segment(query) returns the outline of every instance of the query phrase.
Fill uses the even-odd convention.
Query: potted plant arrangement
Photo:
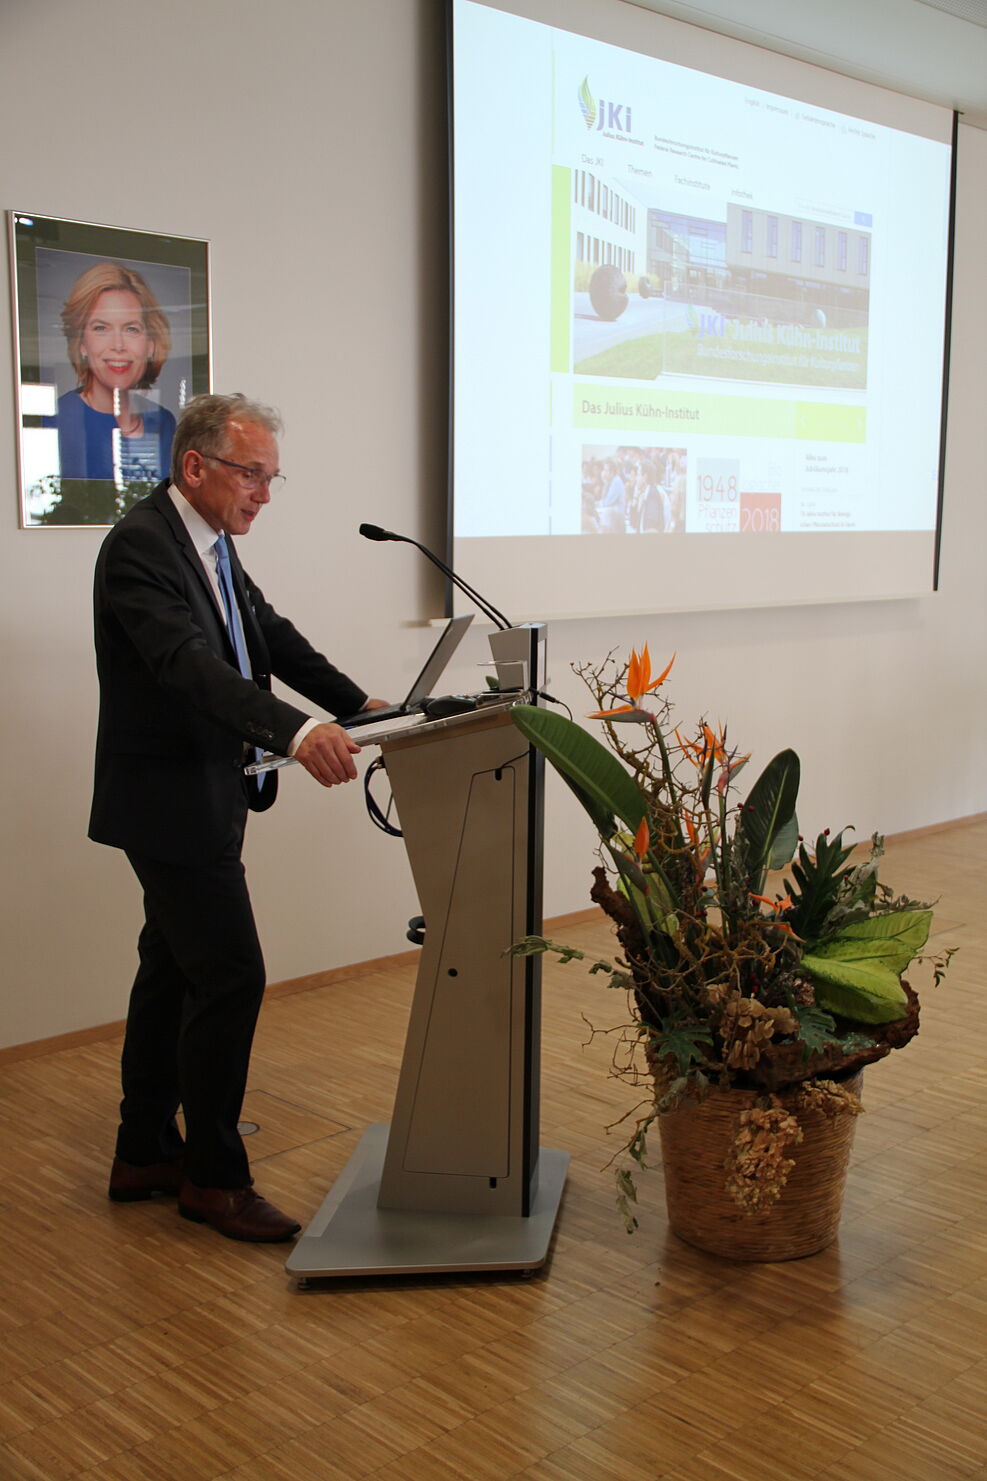
[[[589,967],[626,994],[632,1014],[614,1061],[617,1072],[651,1088],[626,1146],[632,1161],[644,1166],[647,1132],[659,1123],[670,1225],[676,1234],[702,1249],[738,1260],[781,1260],[822,1249],[836,1234],[863,1068],[907,1043],[918,1030],[920,1003],[902,975],[922,953],[933,921],[930,906],[894,895],[877,877],[884,841],[875,834],[863,859],[827,828],[810,849],[799,835],[796,811],[800,766],[794,751],[781,750],[742,797],[736,782],[749,760],[704,720],[689,734],[676,727],[663,688],[672,664],[652,678],[647,646],[627,663],[576,668],[594,698],[608,746],[563,715],[526,705],[513,708],[514,724],[562,775],[596,825],[602,850],[590,895],[614,923],[622,955]],[[584,953],[537,936],[514,945],[514,953],[556,952],[563,960],[584,959]],[[633,1172],[618,1168],[618,1201],[629,1229],[635,1228]],[[790,865],[780,890],[769,898],[770,873]],[[930,959],[939,982],[951,952]]]

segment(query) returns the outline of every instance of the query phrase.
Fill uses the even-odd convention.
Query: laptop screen
[[[336,722],[344,727],[349,728],[375,723],[392,717],[405,715],[415,710],[424,698],[429,697],[475,615],[470,613],[452,619],[448,622],[405,698],[401,704],[363,712],[340,719]]]
[[[403,707],[412,707],[431,695],[434,686],[442,674],[472,621],[474,613],[450,619],[403,702]]]

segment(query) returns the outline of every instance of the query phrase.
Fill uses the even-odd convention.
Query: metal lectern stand
[[[513,940],[541,932],[543,763],[510,721],[510,700],[379,738],[424,916],[426,928],[392,1122],[370,1127],[285,1265],[301,1282],[309,1278],[538,1268],[546,1258],[566,1177],[568,1154],[539,1147],[540,958],[504,955]],[[535,696],[543,681],[544,628],[531,626],[493,634],[490,639],[502,682],[521,682]]]

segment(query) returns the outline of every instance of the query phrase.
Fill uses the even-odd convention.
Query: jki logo
[[[578,100],[587,130],[610,131],[621,133],[630,133],[632,129],[632,111],[629,105],[612,103],[602,99],[597,102],[589,88],[587,75],[583,80],[578,92]]]
[[[632,128],[631,115],[631,109],[629,105],[611,103],[600,99],[597,127],[598,132],[605,129],[623,133],[630,133]]]

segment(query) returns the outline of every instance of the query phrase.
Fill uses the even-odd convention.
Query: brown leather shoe
[[[174,1196],[178,1194],[182,1181],[182,1160],[155,1163],[146,1166],[131,1164],[115,1156],[111,1170],[108,1193],[110,1199],[119,1202],[143,1201],[160,1194]]]
[[[181,1185],[178,1208],[181,1216],[194,1222],[208,1224],[226,1237],[236,1240],[265,1243],[286,1241],[299,1232],[301,1225],[287,1216],[249,1187],[237,1189],[201,1189],[186,1180]]]

